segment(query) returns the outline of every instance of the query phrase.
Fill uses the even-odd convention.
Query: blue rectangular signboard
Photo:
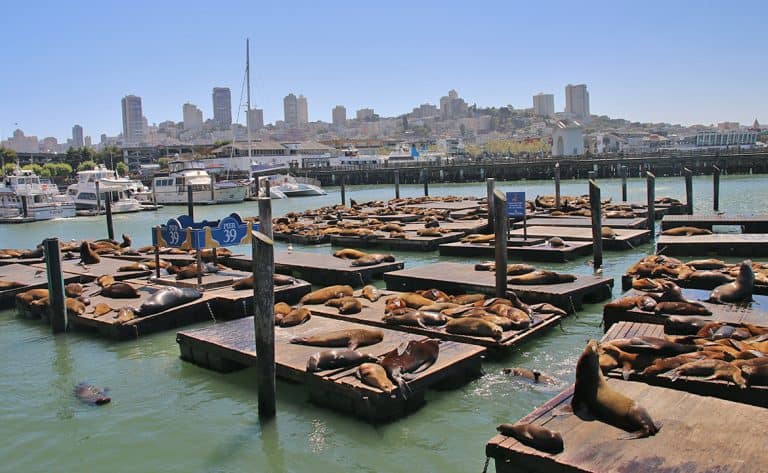
[[[506,199],[507,211],[508,217],[525,217],[526,209],[525,196],[525,192],[506,192]]]

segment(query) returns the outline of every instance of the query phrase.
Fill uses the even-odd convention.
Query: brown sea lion
[[[128,307],[123,307],[118,310],[117,314],[113,317],[116,323],[122,324],[131,320],[135,319],[135,314],[132,308]]]
[[[130,298],[138,298],[140,295],[135,287],[130,284],[123,282],[114,282],[116,283],[103,287],[101,291],[102,296],[115,299]]]
[[[430,289],[414,291],[418,294],[432,301],[437,302],[448,302],[452,299],[449,295],[444,292],[434,288]]]
[[[365,298],[372,302],[376,302],[381,296],[381,294],[375,286],[371,285],[366,285],[361,292],[361,297]]]
[[[350,266],[356,267],[377,265],[383,262],[389,262],[394,261],[394,257],[392,255],[376,254],[369,254],[353,260]]]
[[[113,276],[109,275],[102,275],[96,278],[96,284],[103,288],[107,286],[111,285],[115,283],[115,280]]]
[[[572,411],[581,417],[591,414],[604,422],[632,433],[624,438],[640,438],[655,435],[661,428],[660,424],[656,424],[646,410],[635,401],[610,388],[604,378],[600,370],[599,361],[598,344],[595,340],[591,340],[578,360],[576,368],[576,378],[573,397],[571,403]]]
[[[353,350],[361,346],[366,346],[375,344],[381,342],[384,335],[382,331],[377,329],[364,329],[352,329],[333,331],[311,336],[303,337],[296,337],[290,340],[290,343],[315,346],[336,347],[346,347]]]
[[[353,290],[351,286],[345,285],[333,285],[309,293],[303,296],[300,301],[300,304],[322,304],[330,299],[353,295]]]
[[[487,261],[489,262],[476,263],[474,267],[475,271],[495,271],[495,263],[493,262]]]
[[[107,394],[107,390],[100,388],[88,383],[82,382],[75,386],[74,391],[75,396],[83,403],[94,405],[101,405],[109,403],[112,399]]]
[[[695,317],[683,316],[670,316],[665,319],[664,326],[664,333],[670,335],[696,335],[700,329],[712,321],[709,319],[703,319]]]
[[[471,243],[489,243],[493,242],[495,238],[495,234],[471,234],[462,238],[460,242]]]
[[[284,315],[275,314],[275,320],[277,326],[284,327],[290,327],[302,324],[311,319],[311,314],[309,310],[303,307],[294,309]]]
[[[469,294],[456,295],[452,297],[450,302],[461,305],[468,304],[472,304],[478,301],[485,299],[485,295],[477,293]]]
[[[497,431],[503,435],[511,437],[528,446],[548,453],[555,454],[562,452],[564,449],[563,439],[559,432],[552,431],[541,426],[529,423],[519,423],[511,424],[505,423],[497,426]]]
[[[431,312],[440,312],[444,310],[453,308],[460,307],[459,305],[451,302],[436,302],[429,305],[420,307],[420,311]]]
[[[610,227],[604,226],[602,227],[601,228],[601,237],[605,239],[615,239],[617,236],[616,232]]]
[[[660,302],[655,305],[654,312],[657,314],[689,315],[703,316],[708,315],[712,315],[712,312],[708,309],[700,304],[688,302]]]
[[[385,369],[380,365],[376,363],[363,363],[358,367],[357,376],[364,384],[377,388],[388,394],[390,394],[397,388],[388,377]]]
[[[33,301],[49,297],[49,293],[47,289],[32,289],[27,291],[20,293],[16,295],[16,301],[23,307],[29,307],[29,304]]]
[[[4,291],[6,290],[13,289],[26,286],[24,284],[13,281],[0,281],[0,291]]]
[[[614,339],[610,341],[612,345],[624,351],[632,353],[643,353],[652,354],[658,356],[674,356],[686,353],[697,351],[698,347],[694,345],[673,342],[663,338],[644,336],[620,339]]]
[[[421,295],[416,293],[411,292],[400,294],[398,297],[406,303],[407,307],[418,309],[423,306],[431,305],[434,301]]]
[[[519,263],[517,264],[507,264],[507,275],[513,276],[526,274],[535,271],[536,269],[534,266],[526,264]]]
[[[670,373],[672,381],[676,381],[680,376],[707,376],[708,380],[720,379],[732,382],[744,390],[747,386],[746,380],[743,377],[740,369],[728,362],[722,360],[710,359],[703,359],[689,362],[676,368]]]
[[[296,279],[290,276],[281,274],[273,273],[273,286],[283,286],[295,284],[297,282]]]
[[[726,263],[723,261],[717,259],[711,258],[712,259],[695,260],[685,263],[696,270],[709,270],[722,269],[726,267]]]
[[[412,309],[407,309],[401,314],[389,314],[384,316],[383,321],[388,324],[396,325],[415,326],[419,326],[423,328],[427,328],[427,326],[436,326],[445,325],[448,319],[446,316],[438,313],[421,311]]]
[[[762,385],[760,386],[768,385],[768,364],[747,365],[742,368],[744,376],[746,376],[748,384],[751,386],[756,385]]]
[[[83,303],[75,298],[66,297],[65,301],[65,305],[68,313],[71,314],[81,315],[85,313],[87,307]]]
[[[753,294],[755,278],[751,261],[748,260],[741,263],[736,281],[716,287],[712,292],[708,300],[710,302],[720,304],[727,303],[750,302]]]
[[[84,289],[81,283],[70,283],[65,285],[64,289],[65,291],[65,295],[68,297],[76,298],[82,295]]]
[[[108,313],[112,311],[113,309],[108,305],[104,303],[98,303],[93,309],[93,316],[94,318],[99,317]]]
[[[365,354],[355,350],[346,349],[344,350],[328,350],[315,353],[310,356],[307,362],[306,371],[311,373],[321,371],[340,368],[356,366],[365,362],[376,362],[377,358],[369,354]]]
[[[460,318],[450,319],[447,323],[445,328],[448,333],[469,335],[492,338],[497,341],[503,337],[503,329],[497,325],[477,317],[464,317]]]
[[[712,234],[711,230],[696,227],[688,226],[683,226],[674,228],[661,231],[661,235],[678,236],[708,235]]]
[[[90,245],[87,241],[83,241],[80,247],[80,263],[88,265],[96,264],[100,263],[101,259],[97,253],[93,251]]]
[[[137,262],[135,262],[128,265],[125,265],[118,268],[118,272],[128,272],[147,271],[150,269],[147,265]]]
[[[359,300],[354,297],[350,296],[345,296],[345,297],[329,299],[324,305],[338,308],[340,314],[353,314],[361,312],[362,308],[362,304]]]
[[[132,246],[132,240],[130,236],[126,234],[122,234],[122,242],[119,246],[122,248],[128,248]]]
[[[274,313],[277,318],[278,315],[283,316],[289,313],[293,310],[291,306],[288,304],[284,302],[279,302],[274,305]]]
[[[561,248],[567,245],[566,244],[560,237],[552,237],[547,240],[545,244],[546,245],[553,248]]]
[[[707,356],[700,352],[693,352],[672,357],[660,358],[655,359],[652,364],[646,367],[641,373],[641,375],[646,376],[655,375],[666,372],[673,369],[695,360],[704,358]]]
[[[397,348],[388,352],[381,357],[379,362],[386,372],[388,376],[394,383],[400,387],[404,397],[405,397],[406,380],[410,378],[416,373],[424,371],[434,364],[438,358],[440,341],[436,339],[425,339],[423,340],[411,340],[402,344]]]
[[[662,287],[660,283],[654,279],[644,278],[637,278],[633,279],[631,285],[633,289],[650,292],[656,291],[660,291]]]
[[[534,312],[542,314],[553,314],[563,316],[567,316],[568,314],[566,311],[552,304],[546,303],[541,303],[537,304],[534,304],[529,307]]]
[[[537,270],[532,272],[525,274],[508,278],[509,284],[518,285],[536,285],[555,284],[571,282],[576,280],[576,276],[571,274],[561,273],[545,270]]]
[[[506,368],[502,369],[502,374],[509,374],[513,376],[520,377],[527,379],[535,383],[551,384],[552,385],[556,384],[555,380],[551,377],[544,374],[536,370],[531,370],[526,368],[516,367],[511,368]]]
[[[247,277],[240,279],[236,281],[231,285],[234,290],[240,290],[253,289],[253,276],[247,276]]]
[[[706,271],[698,270],[686,275],[685,279],[689,282],[711,287],[715,285],[723,285],[734,281],[734,278],[727,274],[717,271]]]

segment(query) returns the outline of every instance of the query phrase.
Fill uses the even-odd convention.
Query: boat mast
[[[251,133],[250,114],[251,110],[250,83],[250,76],[249,53],[249,37],[246,40],[246,71],[247,105],[246,121],[247,131],[248,149],[249,165],[250,167],[250,159],[252,156],[252,152]]]

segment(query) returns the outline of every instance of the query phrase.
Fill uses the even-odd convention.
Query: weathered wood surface
[[[345,236],[331,236],[331,244],[334,246],[340,246],[358,248],[381,247],[396,250],[429,251],[435,251],[440,244],[457,241],[465,234],[462,232],[455,232],[445,233],[440,236],[432,237],[417,236],[415,232],[407,232],[407,238],[390,238],[389,235],[382,232],[377,232],[377,235],[369,237]]]
[[[506,330],[502,338],[497,341],[489,337],[454,334],[448,333],[444,327],[418,327],[388,324],[383,319],[385,312],[385,299],[401,293],[396,291],[381,291],[382,297],[374,303],[360,297],[360,292],[356,291],[354,295],[362,300],[363,306],[362,312],[355,314],[340,314],[337,308],[321,305],[304,305],[315,315],[342,320],[427,336],[431,338],[436,338],[483,346],[494,349],[504,349],[509,348],[545,331],[553,326],[564,317],[551,314],[534,314],[534,324],[526,330]]]
[[[398,391],[393,399],[375,388],[363,384],[355,376],[356,368],[346,368],[310,373],[306,371],[307,360],[313,354],[330,348],[308,346],[288,343],[293,337],[313,335],[331,331],[366,327],[359,324],[322,317],[314,317],[304,324],[288,328],[276,327],[275,341],[277,370],[278,377],[307,384],[310,396],[314,401],[355,414],[368,420],[379,420],[400,416],[423,402],[424,392],[428,387],[449,379],[464,380],[479,375],[481,355],[486,351],[483,347],[447,341],[441,343],[437,362],[425,371],[418,373],[413,381],[409,382],[410,391],[406,400]],[[252,316],[199,329],[179,332],[177,338],[183,359],[219,371],[230,371],[249,366],[254,366],[256,358]],[[425,336],[383,329],[384,337],[382,342],[358,349],[374,356],[380,356],[409,340],[422,340]]]
[[[716,283],[702,279],[683,279],[671,278],[665,275],[665,279],[675,283],[682,288],[686,288],[712,291],[711,290],[720,285]],[[632,289],[632,282],[636,277],[628,274],[624,274],[621,279],[622,281],[622,290],[626,291]],[[768,295],[768,285],[761,285],[756,280],[754,287],[754,294],[763,295]]]
[[[16,264],[9,264],[11,265],[0,266],[0,281],[10,282],[14,282],[25,285],[22,287],[0,291],[0,308],[7,308],[15,305],[15,298],[16,294],[32,289],[39,288],[47,288],[48,283],[45,266],[43,263],[42,268],[28,265]],[[64,282],[65,284],[79,280],[79,276],[64,273]]]
[[[639,381],[656,386],[660,386],[706,396],[711,396],[736,402],[764,407],[768,407],[768,386],[750,386],[745,389],[723,380],[707,380],[706,377],[681,376],[673,382],[669,372],[656,375],[644,375],[632,372],[628,378],[633,381]],[[664,338],[664,327],[660,325],[632,322],[618,322],[603,336],[602,341],[608,341],[618,339],[642,336]],[[608,375],[617,379],[623,379],[621,371],[617,369],[612,371]]]
[[[618,439],[627,432],[599,421],[585,421],[574,415],[555,415],[562,407],[570,404],[573,388],[569,388],[525,417],[520,421],[541,425],[562,435],[565,450],[558,454],[549,454],[524,445],[510,437],[496,435],[486,444],[486,455],[495,459],[496,472],[596,472],[638,472],[655,471],[697,473],[720,471],[735,472],[754,472],[764,470],[765,454],[763,445],[764,425],[768,420],[768,410],[761,408],[654,386],[636,382],[608,379],[608,386],[635,400],[646,409],[654,420],[663,424],[658,434],[649,438],[633,440]]]
[[[768,296],[755,296],[756,303],[747,305],[729,304],[714,304],[706,302],[702,302],[704,306],[711,311],[713,315],[700,317],[731,324],[738,325],[745,323],[768,327],[768,314],[764,308],[768,307]],[[663,325],[669,314],[656,314],[652,312],[648,312],[635,308],[625,311],[612,310],[605,308],[603,314],[604,330],[608,331],[614,323],[624,321]],[[689,300],[700,301],[707,300],[710,291],[691,289],[683,289],[683,296]],[[626,297],[644,294],[642,291],[630,290],[621,297]]]
[[[557,236],[565,240],[586,241],[592,241],[592,234],[590,226],[582,228],[578,227],[548,226],[528,226],[528,236],[549,238]],[[604,248],[608,250],[619,250],[632,249],[637,246],[650,241],[650,231],[646,230],[628,229],[615,229],[616,238],[602,238]],[[523,236],[523,229],[516,229],[510,233],[515,236]]]
[[[727,233],[716,233],[709,235],[680,236],[660,235],[657,241],[657,254],[683,256],[706,255],[712,254],[726,256],[730,255],[737,256],[768,256],[768,233],[751,233],[747,234]]]
[[[153,278],[153,282],[157,284],[179,287],[201,287],[207,289],[212,289],[230,286],[236,281],[252,275],[248,272],[232,269],[227,269],[214,273],[207,273],[202,276],[202,284],[198,284],[197,277],[182,279],[177,279],[176,275],[171,274],[163,276],[159,278]]]
[[[349,215],[344,215],[344,219],[351,220],[363,220],[373,218],[377,219],[383,222],[414,222],[420,219],[422,216],[411,213],[401,213],[377,214],[375,209],[370,210],[367,212],[364,208],[361,214]]]
[[[682,226],[689,226],[712,229],[712,226],[741,226],[744,233],[768,233],[768,215],[668,215],[663,218],[661,224],[662,230],[674,228]]]
[[[440,222],[439,229],[448,230],[455,232],[462,232],[466,234],[473,233],[484,233],[488,228],[488,220],[485,218],[477,218],[479,219],[460,220],[449,222]],[[414,232],[425,227],[424,223],[419,222],[403,224],[405,231],[412,231]]]
[[[404,209],[411,208],[434,209],[448,210],[455,211],[473,209],[486,208],[486,204],[477,200],[460,200],[458,201],[449,202],[439,201],[429,201],[425,203],[403,205]]]
[[[128,271],[118,271],[120,267],[127,265],[131,263],[123,260],[112,258],[102,257],[100,262],[96,264],[86,265],[79,264],[79,258],[62,261],[62,270],[65,275],[70,274],[79,276],[84,280],[93,280],[102,275],[112,275],[115,280],[123,280],[137,278],[150,275],[152,270]],[[38,264],[32,266],[45,270],[45,264]]]
[[[565,247],[552,247],[546,244],[545,240],[540,238],[529,238],[529,242],[535,242],[529,245],[510,245],[507,252],[509,257],[523,261],[565,262],[581,256],[586,256],[592,253],[592,243],[581,241],[567,241]],[[494,254],[494,247],[492,243],[471,243],[456,242],[439,245],[440,254],[446,256],[482,256],[491,259]],[[520,242],[517,238],[515,243]]]
[[[474,270],[474,265],[442,262],[386,273],[384,279],[389,290],[408,291],[419,289],[437,288],[452,293],[478,292],[488,294],[495,294],[494,272]],[[515,292],[522,301],[531,304],[545,302],[553,304],[569,312],[574,312],[582,307],[584,302],[599,302],[610,297],[614,279],[597,276],[579,274],[574,282],[548,285],[508,285],[508,290]]]
[[[527,223],[530,226],[547,226],[580,227],[591,228],[591,218],[587,217],[566,217],[562,216],[558,217],[537,217],[528,218]],[[603,218],[602,223],[605,226],[609,226],[615,229],[634,229],[643,228],[646,224],[646,218]],[[513,228],[522,228],[523,222],[515,222]]]
[[[211,302],[211,306],[213,307],[216,314],[226,314],[224,318],[238,318],[253,315],[253,293],[251,289],[236,290],[230,287],[222,287],[212,291],[216,297]],[[301,297],[311,291],[311,285],[306,281],[297,278],[294,284],[279,286],[275,285],[274,290],[276,302],[285,302],[291,304],[297,303]]]
[[[403,269],[404,265],[403,261],[385,262],[376,265],[355,267],[351,265],[352,260],[343,259],[324,254],[292,251],[294,252],[276,252],[275,257],[275,272],[283,274],[290,274],[315,284],[329,285],[334,284],[348,284],[354,286],[362,285],[382,275],[386,272]],[[235,268],[245,270],[251,266],[251,257],[242,256],[228,259],[229,265]]]
[[[0,267],[13,264],[19,264],[28,265],[44,263],[46,259],[42,258],[0,258]]]

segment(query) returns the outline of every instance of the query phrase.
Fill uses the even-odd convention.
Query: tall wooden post
[[[101,211],[101,198],[100,187],[100,183],[98,180],[95,182],[96,194],[96,199],[97,203],[96,210],[97,210],[96,215],[100,215]]]
[[[713,211],[719,211],[719,200],[720,178],[721,170],[718,166],[714,165],[713,168]]]
[[[215,179],[213,175],[210,175],[210,189],[211,203],[215,204],[216,203],[215,194]]]
[[[189,185],[187,185],[187,203],[188,215],[193,222],[194,220],[194,205],[193,188]]]
[[[693,175],[691,170],[687,168],[684,168],[685,181],[686,201],[687,212],[689,215],[693,215],[693,183],[692,181]]]
[[[560,179],[561,179],[560,175],[561,173],[560,166],[560,162],[556,162],[554,170],[555,188],[555,207],[558,211],[561,207]]]
[[[591,180],[595,180],[597,176],[597,175],[596,171],[592,170],[593,171],[588,171],[588,179]]]
[[[507,271],[508,243],[508,221],[506,205],[506,196],[498,190],[495,190],[493,196],[494,218],[495,266],[495,291],[496,297],[505,297],[507,288]]]
[[[346,193],[345,184],[346,176],[342,174],[341,179],[340,187],[341,193],[341,204],[342,206],[346,206]]]
[[[58,333],[66,331],[68,323],[67,316],[62,268],[61,267],[61,256],[58,238],[47,238],[43,242],[46,265],[47,276],[50,304],[49,305],[50,321],[53,333]]]
[[[264,233],[253,231],[252,236],[252,274],[253,278],[255,347],[257,356],[258,411],[260,417],[267,418],[275,417],[276,409],[276,386],[274,308],[274,244],[272,239]],[[266,230],[271,232],[271,200],[259,201],[259,214],[261,229],[265,229],[262,223],[269,222]]]
[[[602,267],[603,259],[602,227],[601,210],[601,192],[599,187],[594,180],[589,180],[589,193],[591,210],[592,226],[593,248],[593,259],[595,271]]]
[[[259,215],[259,220],[260,232],[266,236],[271,239],[273,238],[272,219],[271,199],[259,199],[258,203]]]
[[[111,192],[107,192],[105,198],[105,209],[107,229],[108,233],[108,237],[110,240],[114,240],[114,232],[112,212],[111,205]]]
[[[619,169],[621,180],[622,198],[622,202],[628,202],[627,189],[627,173],[628,169],[627,166],[619,165]]]
[[[650,172],[646,172],[647,178],[647,227],[651,232],[651,238],[655,240],[655,175]]]
[[[495,228],[494,225],[494,198],[495,178],[487,178],[486,180],[487,192],[486,197],[487,195],[488,219],[488,228],[491,229]]]
[[[29,196],[25,195],[21,197],[22,209],[22,216],[26,218],[30,216],[29,213]]]
[[[271,198],[271,186],[270,182],[268,178],[264,179],[264,197],[272,199]],[[258,193],[256,197],[257,199],[259,198]]]
[[[400,198],[400,174],[398,169],[394,170],[394,176],[395,194],[395,198],[398,199]]]
[[[429,174],[430,173],[426,172],[424,174],[424,183],[423,181],[424,187],[424,196],[429,196]]]
[[[159,242],[159,238],[157,238],[158,244],[154,248],[154,253],[155,268],[156,266],[155,272],[156,278],[159,279],[160,277],[160,263]],[[155,234],[158,235],[160,234],[160,226],[155,226]]]

